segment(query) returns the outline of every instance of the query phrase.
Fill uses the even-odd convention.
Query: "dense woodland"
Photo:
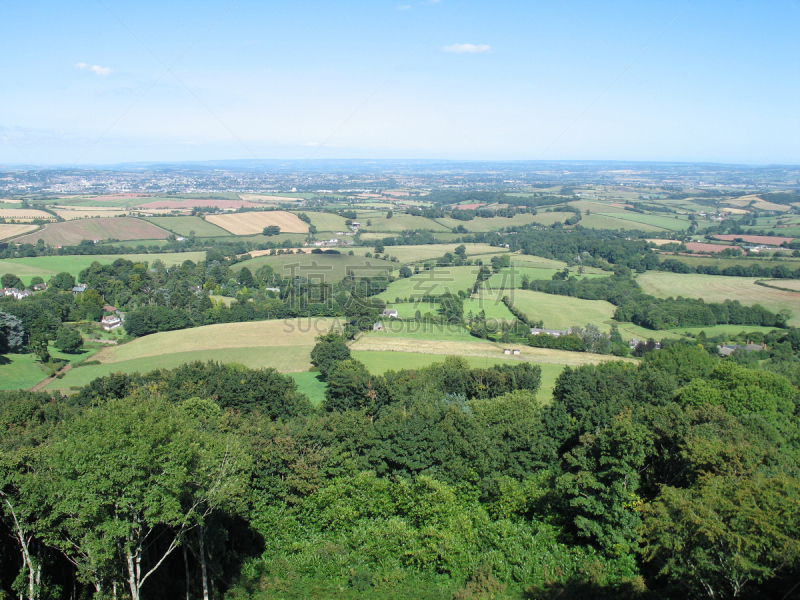
[[[545,406],[535,398],[541,376],[536,365],[472,370],[458,357],[424,369],[370,375],[335,333],[322,336],[312,356],[328,386],[324,405],[314,409],[292,380],[269,369],[254,371],[241,366],[195,363],[169,371],[98,379],[69,398],[42,393],[4,392],[0,404],[1,591],[24,598],[177,597],[251,598],[681,598],[788,597],[800,574],[800,436],[797,387],[780,372],[799,372],[796,350],[786,341],[787,352],[755,368],[716,358],[697,345],[677,344],[646,355],[640,365],[620,363],[566,369],[556,383],[553,402]]]

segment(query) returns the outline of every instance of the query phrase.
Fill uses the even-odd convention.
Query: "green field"
[[[639,223],[606,214],[596,214],[593,212],[589,215],[584,215],[580,223],[584,227],[596,229],[615,229],[634,230],[658,232],[666,230],[665,228],[643,223]]]
[[[416,302],[387,303],[387,309],[398,310],[398,318],[414,318],[416,311],[419,311],[423,316],[429,312],[436,316],[438,309],[438,305],[435,303],[426,303],[415,301]]]
[[[365,364],[370,372],[374,374],[383,374],[389,370],[412,369],[417,369],[429,366],[435,363],[443,362],[446,357],[442,355],[404,352],[352,351],[353,358]],[[548,404],[552,399],[552,392],[557,378],[566,366],[563,365],[543,363],[539,365],[542,370],[542,378],[540,390],[536,397]],[[472,368],[483,368],[518,360],[513,358],[493,358],[468,356],[464,358]]]
[[[317,406],[323,402],[325,398],[324,394],[327,386],[324,382],[318,379],[319,372],[299,372],[287,374],[294,379],[298,386],[298,391],[307,395],[313,404]]]
[[[461,244],[448,243],[442,244],[395,246],[385,246],[385,252],[392,256],[396,256],[401,263],[414,263],[442,257],[447,253],[452,253]],[[466,257],[471,258],[480,258],[485,261],[490,260],[491,256],[508,253],[508,249],[496,247],[482,243],[466,243]],[[363,255],[367,252],[373,253],[375,247],[357,247],[353,249],[355,255]]]
[[[262,256],[233,265],[232,269],[237,272],[246,265],[253,273],[264,265],[270,265],[276,273],[282,276],[301,276],[319,282],[333,283],[338,282],[345,278],[348,270],[353,270],[355,277],[375,276],[386,271],[395,269],[400,265],[385,260],[345,254],[313,254],[307,252],[303,254],[287,254],[276,256]]]
[[[395,215],[392,219],[388,219],[375,212],[366,212],[359,215],[359,220],[362,224],[362,229],[372,232],[400,232],[408,230],[428,230],[436,232],[448,232],[453,228],[442,225],[431,219],[419,216],[403,215]],[[371,225],[367,225],[367,220],[371,220]]]
[[[4,390],[29,389],[44,379],[48,375],[43,369],[35,354],[9,354],[0,357],[0,389]]]
[[[32,354],[11,354],[0,356],[0,390],[29,389],[47,377],[50,373],[44,370],[36,355]],[[49,351],[52,357],[70,362],[72,365],[91,359],[101,348],[102,344],[88,344],[77,354],[66,354],[54,348],[51,343]]]
[[[746,267],[755,264],[764,267],[772,267],[783,265],[792,270],[800,269],[800,259],[794,258],[769,259],[752,257],[744,258],[721,258],[698,256],[693,256],[662,254],[661,259],[670,258],[684,263],[695,268],[700,265],[709,266],[716,265],[719,269],[723,269],[733,266],[741,266]]]
[[[502,302],[502,298],[498,298],[494,295],[482,292],[474,297],[464,301],[463,305],[465,320],[471,311],[475,316],[482,311],[486,314],[486,318],[495,322],[504,321],[509,323],[517,320],[506,305]]]
[[[800,292],[792,292],[761,286],[755,284],[760,278],[733,277],[693,274],[678,274],[666,272],[649,272],[637,276],[637,281],[645,293],[664,298],[674,297],[701,298],[707,302],[722,302],[727,299],[740,301],[744,305],[759,304],[774,312],[788,309],[794,316],[788,324],[800,326]]]
[[[473,342],[478,339],[473,337],[466,328],[460,325],[443,325],[436,323],[393,320],[385,319],[383,323],[386,330],[369,332],[365,335],[374,340],[401,338],[405,339],[435,341],[446,340],[450,342]]]
[[[666,216],[643,214],[628,211],[622,213],[614,213],[613,216],[620,219],[630,221],[632,224],[627,228],[631,229],[642,228],[642,226],[652,226],[673,231],[681,231],[687,229],[690,223],[686,218],[676,218],[673,216]]]
[[[229,236],[229,232],[199,217],[187,216],[177,216],[175,217],[148,217],[144,219],[162,228],[182,236],[189,236],[192,230],[196,237],[214,237]]]
[[[335,214],[322,212],[307,212],[305,213],[311,220],[311,224],[316,227],[319,232],[336,232],[340,231],[345,232],[349,231],[350,227],[345,223],[346,219],[343,217]],[[293,211],[294,215],[304,211]]]
[[[188,252],[184,253],[142,254],[57,256],[5,259],[0,260],[0,273],[14,273],[28,285],[33,276],[39,276],[47,280],[52,276],[62,272],[68,272],[76,276],[81,271],[87,268],[96,261],[102,264],[110,264],[120,258],[137,262],[147,262],[152,263],[158,259],[168,266],[178,265],[187,260],[197,262],[205,259],[205,252]]]
[[[524,267],[515,266],[502,269],[490,277],[487,289],[516,289],[520,288],[523,276],[527,276],[529,280],[551,280],[556,273],[562,271],[562,268],[554,269]],[[603,272],[595,273],[586,273],[583,275],[578,275],[575,266],[570,269],[571,274],[581,279],[586,278],[592,278],[608,276],[608,274]]]
[[[525,290],[516,290],[510,296],[515,307],[527,315],[530,320],[543,320],[545,328],[554,329],[566,329],[572,326],[584,326],[588,323],[593,323],[605,332],[611,328],[608,322],[612,319],[615,309],[613,305],[605,301],[597,300],[586,300],[565,296],[555,295]]]
[[[436,267],[427,271],[423,271],[408,278],[399,279],[390,284],[386,291],[377,296],[384,301],[394,301],[397,296],[402,299],[409,298],[419,298],[425,296],[432,296],[443,295],[449,292],[455,294],[462,290],[469,291],[475,282],[480,266],[463,266],[459,267]]]

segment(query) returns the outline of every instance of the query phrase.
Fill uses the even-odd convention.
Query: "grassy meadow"
[[[52,276],[62,272],[68,272],[76,276],[81,271],[87,268],[96,261],[102,264],[110,264],[120,258],[137,262],[147,262],[151,264],[157,260],[161,260],[167,266],[178,265],[187,260],[197,262],[205,259],[205,252],[188,252],[184,253],[146,254],[92,255],[60,256],[51,256],[27,258],[0,259],[0,273],[14,273],[28,285],[32,277],[39,276],[46,281]]]
[[[531,320],[542,320],[546,329],[566,329],[572,326],[584,326],[588,323],[593,323],[605,332],[610,330],[610,323],[616,308],[608,302],[600,300],[587,300],[526,290],[514,290],[513,294],[509,295],[514,307],[523,312]]]
[[[469,291],[475,283],[480,267],[476,266],[462,266],[458,267],[436,267],[416,274],[411,277],[399,279],[391,283],[385,292],[377,296],[384,301],[392,302],[398,297],[402,299],[409,298],[419,298],[425,296],[434,296],[443,295],[449,292],[455,294],[462,290]]]
[[[274,272],[282,276],[302,276],[315,281],[336,282],[341,281],[347,274],[348,270],[352,269],[356,277],[373,276],[398,268],[399,264],[384,260],[359,256],[350,256],[346,254],[312,254],[307,250],[304,254],[288,254],[272,256],[260,256],[233,266],[232,269],[237,272],[245,266],[253,272],[265,265],[270,265]]]
[[[800,325],[800,292],[794,292],[781,290],[754,284],[761,278],[732,277],[696,274],[678,274],[666,272],[649,272],[637,276],[637,281],[645,293],[663,298],[683,296],[689,298],[701,298],[707,302],[722,302],[727,299],[740,301],[744,305],[759,304],[771,311],[789,310],[795,316],[788,322],[793,325]]]
[[[118,372],[146,372],[161,368],[173,368],[188,362],[197,361],[237,362],[252,368],[270,367],[284,373],[307,372],[311,367],[310,354],[317,336],[339,325],[337,320],[318,318],[223,324],[152,334],[122,345],[104,348],[93,357],[102,364],[84,366],[70,370],[63,379],[54,380],[45,389],[67,391],[73,387],[85,385],[95,378]]]

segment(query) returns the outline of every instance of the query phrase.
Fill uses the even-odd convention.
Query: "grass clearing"
[[[130,217],[108,217],[102,218],[82,219],[48,224],[40,231],[17,238],[14,242],[36,244],[38,239],[43,239],[46,244],[58,247],[76,245],[83,240],[94,240],[105,241],[111,239],[127,241],[133,240],[156,239],[165,239],[169,236],[168,232],[153,224],[138,218]]]
[[[196,237],[211,237],[228,236],[229,232],[199,217],[193,216],[180,216],[176,217],[150,217],[143,219],[161,228],[182,236],[189,236],[192,231]]]
[[[55,216],[47,212],[31,208],[22,209],[10,208],[0,208],[0,218],[5,219],[10,219],[20,221],[31,221],[37,219],[48,221],[52,221],[57,220]]]
[[[616,308],[608,302],[600,300],[587,300],[526,290],[515,290],[510,296],[513,306],[524,313],[531,320],[543,320],[545,328],[554,329],[566,329],[572,326],[583,326],[590,322],[597,325],[602,331],[610,331],[610,323]]]
[[[278,226],[283,233],[308,233],[308,225],[302,221],[294,214],[283,211],[263,211],[259,212],[235,213],[210,215],[206,216],[206,221],[236,235],[249,235],[260,234],[266,226]]]
[[[679,274],[664,272],[649,272],[637,276],[637,281],[645,293],[662,298],[676,297],[701,298],[707,302],[722,302],[727,299],[740,301],[744,305],[759,304],[771,311],[789,310],[794,316],[789,322],[790,325],[800,325],[800,293],[782,290],[756,285],[761,278],[733,277],[695,274]]]
[[[294,379],[298,386],[298,391],[307,395],[313,405],[318,406],[324,402],[327,385],[326,383],[318,379],[319,372],[300,372],[296,373],[288,373]]]
[[[384,301],[394,301],[396,297],[404,298],[419,298],[425,296],[436,296],[448,293],[456,294],[460,291],[467,291],[471,289],[477,277],[480,267],[474,266],[446,267],[436,267],[416,274],[409,278],[399,279],[390,284],[386,291],[377,296]]]
[[[487,288],[495,290],[502,289],[516,289],[520,288],[523,276],[531,280],[551,280],[554,274],[562,271],[563,269],[520,267],[515,265],[511,267],[502,269],[490,277]],[[595,273],[585,273],[582,275],[577,275],[575,267],[571,269],[571,274],[580,279],[602,277],[608,276],[608,274],[603,272]]]

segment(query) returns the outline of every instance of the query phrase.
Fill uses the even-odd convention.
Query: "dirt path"
[[[85,342],[89,342],[100,343],[104,344],[117,345],[119,341],[115,340],[114,340],[92,339],[86,339]]]
[[[56,378],[57,375],[68,372],[72,368],[72,364],[67,364],[52,376],[38,383],[29,390],[32,391],[39,391]]]

